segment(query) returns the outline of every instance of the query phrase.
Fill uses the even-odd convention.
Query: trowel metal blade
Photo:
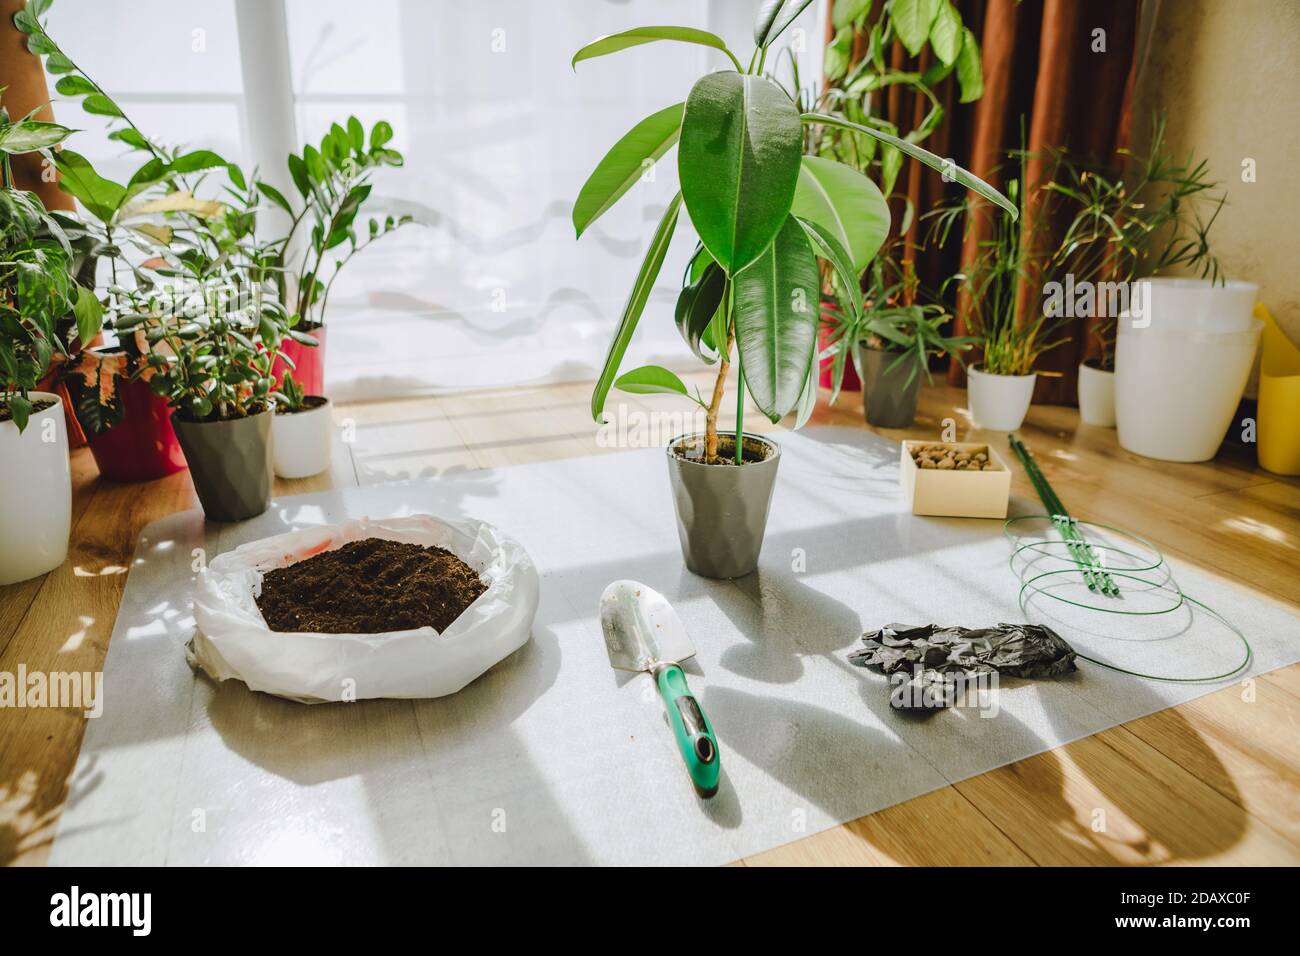
[[[600,603],[600,618],[609,660],[614,668],[632,671],[649,671],[659,662],[681,663],[695,654],[695,650],[677,614],[664,596],[646,585],[631,579],[612,582],[603,592]]]

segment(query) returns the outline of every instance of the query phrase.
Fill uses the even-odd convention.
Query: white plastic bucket
[[[1150,458],[1184,462],[1204,461],[1213,458],[1223,440],[1251,371],[1263,324],[1256,319],[1251,326],[1238,332],[1175,332],[1153,328],[1134,330],[1121,321],[1117,340],[1115,382],[1116,418],[1119,442],[1125,449]]]
[[[1153,277],[1140,280],[1136,283],[1135,294],[1140,298],[1141,314],[1136,320],[1126,315],[1120,319],[1120,326],[1127,325],[1133,330],[1232,332],[1248,330],[1254,320],[1253,310],[1258,291],[1257,284],[1241,281],[1218,283],[1202,279]],[[1136,312],[1131,302],[1129,312]]]

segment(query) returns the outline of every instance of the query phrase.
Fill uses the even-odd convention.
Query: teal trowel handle
[[[705,798],[711,797],[717,792],[720,773],[720,757],[717,742],[706,716],[688,687],[685,674],[677,664],[664,663],[656,666],[654,675],[679,747],[698,795]]]

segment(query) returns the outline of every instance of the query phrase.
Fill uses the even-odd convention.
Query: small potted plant
[[[950,318],[940,306],[913,304],[879,311],[867,326],[867,339],[859,345],[857,361],[863,386],[864,411],[867,422],[878,427],[907,428],[914,423],[921,377],[930,380],[929,361],[931,356],[948,355],[960,361],[960,353],[970,348],[974,340],[968,337],[951,337],[943,334],[942,327]]]
[[[1067,342],[1057,334],[1067,319],[1047,315],[1039,298],[1020,296],[1020,284],[1025,277],[1040,273],[1047,258],[1039,235],[1045,217],[1035,217],[1034,224],[1026,226],[1023,217],[1012,219],[999,215],[985,204],[965,200],[927,214],[935,220],[930,236],[944,245],[956,220],[963,219],[966,231],[978,230],[981,218],[992,217],[976,244],[975,255],[963,271],[946,282],[967,294],[966,326],[980,352],[980,363],[967,367],[970,413],[976,427],[997,431],[1014,431],[1021,426],[1032,401],[1038,360],[1044,353]],[[1007,182],[1007,195],[1023,210],[1027,154],[1023,149],[1018,152],[1021,176]],[[1041,192],[1053,178],[1049,171],[1035,188]]]
[[[90,342],[99,332],[103,307],[91,290],[78,284],[71,266],[72,249],[59,224],[34,193],[15,188],[9,156],[52,148],[70,133],[66,128],[28,116],[15,122],[0,106],[0,489],[0,586],[41,575],[64,563],[71,525],[71,484],[65,411],[58,394],[35,389],[52,362],[69,358],[70,350],[59,329],[72,316],[78,342]]]
[[[687,42],[721,51],[732,67],[697,80],[684,104],[672,105],[644,119],[612,147],[582,188],[572,214],[578,235],[643,177],[644,172],[676,143],[680,189],[666,207],[623,312],[591,400],[593,416],[600,423],[609,389],[677,393],[693,400],[704,410],[705,431],[676,437],[666,449],[686,567],[699,574],[719,578],[741,577],[756,568],[780,454],[775,442],[744,431],[745,395],[774,423],[798,407],[802,421],[816,401],[816,344],[821,282],[817,261],[823,258],[838,275],[850,311],[861,313],[860,266],[850,249],[877,251],[888,231],[889,213],[879,189],[857,170],[828,159],[804,155],[803,125],[837,125],[852,129],[921,160],[1015,212],[1006,199],[977,178],[913,144],[841,117],[802,111],[788,93],[762,73],[769,48],[811,0],[764,3],[754,27],[755,49],[746,68],[717,35],[687,27],[644,27],[601,38],[577,51],[573,63],[657,41]],[[675,312],[679,329],[698,357],[719,367],[710,397],[690,394],[677,375],[651,365],[619,375],[619,366],[659,272],[683,204],[700,240]],[[718,424],[731,364],[738,366],[735,428],[723,434]]]
[[[856,369],[863,388],[864,415],[868,423],[877,427],[906,428],[914,422],[921,377],[931,380],[928,362],[932,356],[946,355],[960,360],[960,354],[971,347],[973,338],[946,336],[941,329],[950,318],[940,304],[916,302],[919,284],[910,260],[900,262],[887,252],[882,252],[868,270],[866,301],[862,315],[839,322],[829,346],[822,353],[832,375],[832,402],[839,396],[841,377]],[[852,357],[851,363],[842,358],[847,351]]]
[[[279,303],[263,298],[259,285],[240,287],[218,269],[221,263],[196,255],[183,260],[192,273],[186,281],[153,292],[139,314],[119,317],[118,330],[141,328],[150,346],[146,360],[152,371],[150,386],[168,400],[174,410],[172,420],[206,516],[215,521],[243,520],[261,513],[269,506],[272,488],[273,363],[287,329],[287,319]]]
[[[291,371],[286,371],[279,389],[274,395],[276,401],[275,414],[272,423],[273,466],[275,475],[287,479],[303,478],[318,474],[328,469],[330,464],[332,417],[330,402],[324,395],[306,395]]]
[[[1244,310],[1233,301],[1232,291],[1219,281],[1220,266],[1208,245],[1208,235],[1225,198],[1213,192],[1219,184],[1209,179],[1207,163],[1173,157],[1164,144],[1165,119],[1153,116],[1150,145],[1142,156],[1123,149],[1109,166],[1079,161],[1061,151],[1055,157],[1062,174],[1049,188],[1065,200],[1072,216],[1051,260],[1048,273],[1070,279],[1062,294],[1074,289],[1091,319],[1090,331],[1094,348],[1078,368],[1078,403],[1083,423],[1105,427],[1116,427],[1115,364],[1117,322],[1131,292],[1147,293],[1152,285],[1140,290],[1133,284],[1145,276],[1161,275],[1172,269],[1195,271],[1203,281],[1175,280],[1183,291],[1212,298],[1217,290],[1229,291],[1227,309],[1237,308],[1248,325],[1254,295],[1245,296]],[[1168,311],[1186,317],[1200,310],[1193,303],[1180,302]],[[1216,303],[1203,310],[1217,316],[1226,308]],[[1143,302],[1146,321],[1153,302]],[[1203,218],[1198,206],[1209,210]]]
[[[402,166],[404,156],[390,145],[394,133],[388,121],[376,121],[368,135],[356,116],[350,116],[344,125],[334,122],[318,146],[309,145],[287,159],[289,175],[298,193],[299,207],[274,186],[257,179],[256,191],[291,218],[288,233],[269,244],[268,272],[277,286],[278,298],[287,305],[294,334],[282,344],[287,360],[277,360],[275,371],[277,382],[291,369],[307,394],[323,395],[326,334],[325,313],[333,283],[353,256],[378,239],[413,221],[411,216],[369,218],[359,239],[357,219],[373,188],[371,177],[377,169]],[[302,228],[305,240],[294,244]]]

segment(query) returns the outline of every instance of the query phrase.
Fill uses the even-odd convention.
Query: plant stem
[[[745,381],[742,362],[738,353],[737,357],[738,377],[738,386],[735,441],[735,464],[742,465],[744,397],[745,393]]]
[[[716,464],[718,439],[717,430],[717,420],[729,367],[731,349],[734,339],[734,330],[728,321],[728,334],[724,349],[720,351],[719,369],[711,399],[706,412],[706,435],[705,460],[707,464]]]

